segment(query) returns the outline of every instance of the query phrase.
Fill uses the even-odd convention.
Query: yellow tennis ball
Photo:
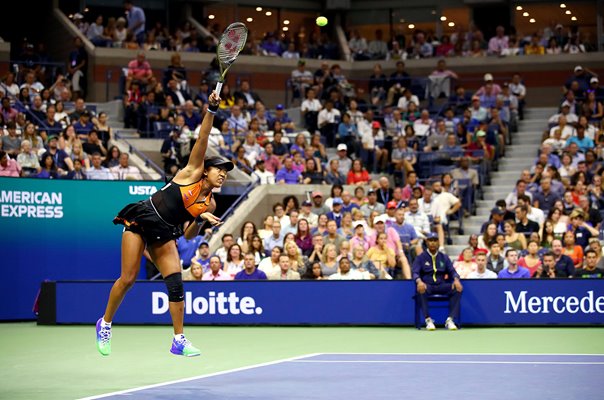
[[[320,16],[316,18],[316,24],[321,27],[327,25],[328,21],[328,19],[327,18],[323,16]]]

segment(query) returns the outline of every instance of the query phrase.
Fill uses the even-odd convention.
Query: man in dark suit
[[[177,81],[171,78],[168,83],[168,87],[166,90],[166,95],[171,97],[174,103],[178,107],[182,107],[187,100],[192,100],[188,93],[179,89]]]
[[[250,85],[248,80],[242,80],[240,86],[240,90],[235,92],[234,96],[236,100],[242,98],[248,110],[255,110],[255,103],[261,100],[258,94],[250,90]]]
[[[380,187],[377,191],[377,201],[382,204],[386,205],[393,197],[393,189],[389,187],[390,183],[387,177],[380,177],[379,182]]]

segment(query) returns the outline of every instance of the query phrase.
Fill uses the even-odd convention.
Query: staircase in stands
[[[452,245],[446,246],[447,254],[455,260],[468,245],[468,239],[471,234],[480,234],[481,225],[490,218],[490,210],[494,207],[497,200],[506,198],[509,193],[514,189],[516,182],[520,177],[522,170],[530,168],[537,157],[542,135],[547,126],[547,120],[558,111],[553,108],[527,108],[525,112],[525,119],[519,122],[518,131],[512,134],[512,145],[506,147],[506,157],[500,160],[498,170],[491,173],[491,185],[484,187],[484,200],[477,199],[477,214],[464,220],[464,235],[457,235],[456,230],[452,228]]]

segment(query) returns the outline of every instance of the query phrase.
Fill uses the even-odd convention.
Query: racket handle
[[[220,82],[217,82],[216,88],[215,90],[218,95],[219,96],[220,96],[222,88],[224,83],[223,81],[218,81]]]

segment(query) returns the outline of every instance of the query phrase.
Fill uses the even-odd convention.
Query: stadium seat
[[[167,122],[155,122],[153,125],[154,129],[154,133],[156,137],[163,138],[165,138],[169,136],[172,130],[172,125]]]
[[[421,303],[418,295],[416,293],[413,297],[415,304],[415,326],[418,330],[422,328],[423,322],[421,315]],[[440,305],[444,303],[447,310],[448,310],[449,299],[450,297],[449,295],[436,294],[428,296],[428,304],[429,308],[432,303],[437,303]],[[460,330],[462,325],[461,314],[461,305],[458,312],[456,324]]]

